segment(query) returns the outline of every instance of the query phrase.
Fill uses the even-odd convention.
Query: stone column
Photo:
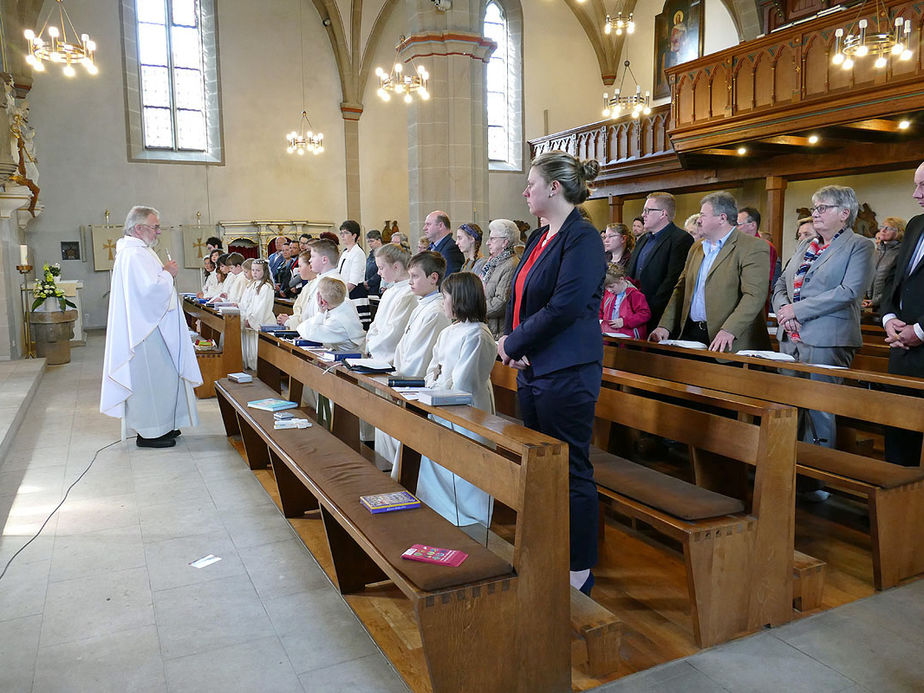
[[[487,126],[485,108],[485,66],[496,45],[481,35],[481,4],[475,0],[453,0],[452,10],[439,12],[429,0],[409,0],[408,28],[413,31],[398,49],[408,74],[422,64],[430,74],[430,99],[423,101],[416,97],[408,112],[409,220],[412,241],[420,235],[424,219],[429,212],[438,209],[446,211],[454,225],[467,221],[475,221],[485,229],[489,218],[488,193]]]
[[[359,139],[358,123],[363,111],[363,104],[342,102],[340,106],[344,123],[346,190],[346,218],[362,222],[361,217]],[[361,241],[365,241],[364,236]]]
[[[17,359],[23,356],[22,328],[22,303],[21,290],[22,276],[16,268],[20,261],[19,246],[20,242],[20,232],[15,211],[28,205],[32,196],[28,189],[16,186],[11,189],[8,184],[6,192],[0,192],[0,360]],[[34,265],[35,259],[30,252],[30,262]]]

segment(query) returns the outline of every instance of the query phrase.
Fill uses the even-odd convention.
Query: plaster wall
[[[93,78],[82,75],[70,81],[53,68],[37,77],[29,97],[36,137],[44,213],[29,225],[27,237],[36,265],[60,260],[60,241],[79,239],[81,225],[104,223],[104,210],[111,209],[111,223],[121,223],[132,204],[150,204],[160,209],[164,227],[194,223],[200,210],[203,223],[262,218],[305,218],[321,221],[341,220],[345,207],[343,124],[338,105],[341,99],[339,81],[328,38],[312,5],[303,8],[303,35],[299,35],[298,8],[294,0],[265,0],[259,3],[217,3],[225,165],[134,163],[127,160],[126,131],[120,20],[117,3],[83,3],[71,13],[77,26],[91,28],[100,46],[96,55],[101,74]],[[62,278],[84,280],[85,317],[88,328],[105,324],[109,273],[93,271],[91,247],[82,246],[84,261],[62,261]],[[304,102],[315,128],[324,132],[326,152],[319,156],[294,157],[285,153],[284,135],[296,127]],[[166,232],[161,243],[175,259],[182,258],[182,238],[178,229]],[[181,290],[194,290],[198,282],[198,271],[182,270],[177,284]],[[306,104],[302,99],[301,41],[304,48]]]

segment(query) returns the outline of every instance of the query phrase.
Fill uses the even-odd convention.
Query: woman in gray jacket
[[[905,228],[904,220],[894,217],[886,217],[877,234],[876,249],[874,257],[874,275],[868,294],[869,299],[863,302],[863,308],[871,308],[873,312],[878,313],[887,279],[895,263],[900,250]]]
[[[503,334],[507,304],[509,300],[513,275],[519,260],[514,252],[514,247],[519,239],[519,232],[515,223],[507,219],[495,219],[488,224],[489,231],[487,244],[490,255],[477,272],[484,283],[487,306],[487,324],[495,339],[499,339]]]

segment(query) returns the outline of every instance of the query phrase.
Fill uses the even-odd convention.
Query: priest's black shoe
[[[163,437],[175,438],[179,437],[182,433],[180,429],[175,429],[170,432]]]
[[[138,447],[155,448],[166,448],[176,446],[175,438],[171,432],[156,438],[143,438],[142,436],[138,435],[136,439],[136,444]]]

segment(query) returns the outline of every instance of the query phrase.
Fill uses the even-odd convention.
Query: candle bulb
[[[28,245],[20,245],[20,264],[24,266],[28,264]]]

